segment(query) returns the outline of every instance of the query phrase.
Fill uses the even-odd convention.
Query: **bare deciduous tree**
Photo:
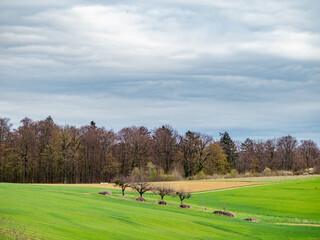
[[[157,202],[160,204],[165,204],[167,203],[163,200],[164,196],[172,194],[174,191],[175,190],[171,188],[168,186],[162,185],[159,185],[155,186],[153,190],[159,195],[161,196],[161,201]]]
[[[303,164],[304,163],[303,167],[306,168],[308,168],[316,166],[319,164],[320,154],[319,150],[316,143],[314,141],[310,140],[302,140],[301,143],[300,147],[299,145],[299,150],[302,160]]]
[[[176,196],[179,196],[181,203],[180,207],[184,208],[188,208],[191,206],[183,204],[183,200],[191,197],[192,196],[191,193],[187,192],[183,191],[185,190],[181,190],[177,192],[176,191]]]
[[[130,184],[130,187],[137,191],[140,195],[141,200],[143,199],[143,195],[144,193],[153,189],[153,186],[146,182],[140,182],[138,183],[134,183]]]
[[[177,154],[177,137],[178,135],[176,131],[174,131],[172,127],[168,126],[162,126],[161,128],[157,128],[154,132],[153,136],[154,146],[154,153],[157,164],[163,168],[166,175],[169,171],[173,163],[175,155]]]
[[[185,133],[185,136],[181,136],[180,139],[179,145],[181,150],[183,154],[183,165],[185,176],[186,177],[188,177],[194,174],[195,174],[196,164],[197,158],[199,151],[198,146],[200,135],[199,133],[189,131]]]
[[[225,173],[235,167],[241,173],[248,171],[262,172],[266,169],[295,171],[301,174],[305,168],[314,168],[316,174],[320,169],[320,150],[316,143],[311,140],[303,140],[299,143],[293,136],[287,136],[276,139],[266,140],[256,140],[248,139],[241,144],[236,145],[227,132],[222,134],[219,143],[212,144],[212,137],[196,132],[188,131],[181,137],[169,126],[163,126],[154,130],[152,134],[145,126],[124,128],[117,133],[98,126],[94,123],[78,128],[74,126],[57,126],[50,116],[44,120],[34,121],[25,117],[21,122],[21,126],[13,130],[8,118],[0,118],[0,181],[6,182],[69,183],[88,183],[109,181],[119,174],[123,176],[136,176],[136,181],[141,182],[160,179],[171,179],[170,171],[174,170],[179,171],[184,170],[184,177],[190,177],[203,171],[207,174]]]
[[[280,165],[279,169],[290,170],[291,170],[294,162],[295,156],[295,151],[298,143],[296,139],[293,137],[289,135],[287,136],[285,136],[278,139],[277,146],[277,152],[278,162],[278,166]]]
[[[115,181],[115,185],[121,187],[123,197],[125,195],[124,193],[126,188],[130,187],[130,183],[129,183],[127,178],[126,177],[122,177],[120,178]]]

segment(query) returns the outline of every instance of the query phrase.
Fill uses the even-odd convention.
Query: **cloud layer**
[[[290,133],[300,138],[311,138],[320,143],[319,135],[320,131],[320,35],[319,16],[320,4],[313,1],[230,1],[176,1],[125,1],[120,4],[116,0],[107,3],[96,1],[57,1],[53,4],[40,1],[9,1],[0,3],[0,116],[11,118],[15,125],[25,116],[38,120],[50,115],[60,124],[84,125],[94,120],[100,125],[117,130],[124,126],[145,125],[151,128],[164,124],[171,124],[181,132],[188,129],[202,131],[217,137],[219,132],[227,130],[237,139],[248,137],[261,138],[276,137]]]

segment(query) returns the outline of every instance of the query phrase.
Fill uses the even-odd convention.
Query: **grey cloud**
[[[95,119],[107,126],[117,128],[134,124],[143,124],[150,127],[168,123],[181,130],[198,129],[210,133],[231,129],[240,139],[244,135],[261,137],[288,133],[310,136],[320,132],[316,122],[320,120],[319,101],[320,83],[320,39],[319,16],[320,4],[313,1],[205,1],[176,1],[125,1],[120,4],[116,1],[103,2],[97,1],[80,1],[76,4],[72,1],[56,1],[52,3],[40,1],[19,1],[1,2],[0,49],[0,115],[12,118],[16,122],[25,116],[38,119],[51,115],[61,123],[82,124]]]

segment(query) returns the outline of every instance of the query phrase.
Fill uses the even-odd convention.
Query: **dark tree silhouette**
[[[143,195],[144,193],[153,189],[152,185],[148,184],[150,183],[144,182],[140,182],[138,183],[134,183],[130,184],[130,187],[137,191],[140,195],[140,198],[143,199]]]
[[[220,133],[221,138],[220,139],[220,143],[225,152],[225,153],[227,156],[227,160],[230,165],[231,168],[236,168],[237,151],[236,146],[234,142],[229,135],[227,131],[223,133]]]
[[[116,180],[115,183],[115,185],[121,187],[123,197],[125,195],[124,193],[126,188],[130,187],[130,184],[127,179],[128,178],[122,177],[121,178]]]
[[[161,128],[157,128],[154,132],[153,137],[154,144],[154,148],[156,163],[163,168],[165,173],[168,173],[173,163],[178,150],[177,143],[177,138],[178,134],[177,133],[172,127],[168,126],[162,126]]]
[[[90,126],[96,128],[96,123],[93,121],[91,121],[90,124]]]
[[[190,177],[202,171],[210,175],[218,173],[224,174],[234,167],[241,173],[249,171],[259,173],[263,173],[265,169],[294,171],[299,174],[304,172],[306,168],[312,168],[309,173],[318,173],[320,169],[320,150],[316,143],[311,140],[303,140],[299,143],[293,136],[287,136],[275,139],[263,140],[248,139],[242,143],[236,145],[227,132],[222,133],[219,142],[213,144],[211,137],[197,132],[187,131],[183,136],[179,136],[170,126],[163,126],[151,132],[144,126],[135,126],[124,128],[117,133],[98,126],[93,122],[81,127],[69,126],[58,126],[50,116],[43,120],[35,121],[25,117],[16,129],[12,129],[9,119],[0,117],[0,182],[49,183],[95,183],[109,181],[119,174],[124,177],[133,176],[133,172],[137,174],[137,181],[141,182],[153,179],[166,179],[177,178],[180,171],[184,171],[184,177]],[[152,171],[148,171],[149,161],[154,166]],[[222,149],[216,145],[220,144]]]
[[[181,203],[180,207],[181,207],[185,208],[186,206],[190,207],[187,205],[183,204],[183,200],[191,197],[192,196],[191,193],[183,191],[184,190],[179,190],[181,191],[176,192],[176,196],[179,196]]]

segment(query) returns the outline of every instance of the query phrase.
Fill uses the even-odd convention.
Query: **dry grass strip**
[[[149,183],[155,186],[156,186],[162,185],[170,187],[177,191],[182,190],[189,192],[209,191],[212,190],[222,189],[238,187],[260,184],[262,183],[260,182],[245,182],[213,181],[175,181],[171,182],[155,182]],[[84,187],[91,187],[109,189],[120,189],[111,183],[108,184],[42,184],[40,185],[57,186],[63,186]]]

